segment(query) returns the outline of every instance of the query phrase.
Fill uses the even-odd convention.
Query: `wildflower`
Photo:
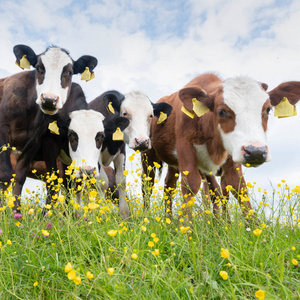
[[[81,278],[78,276],[76,276],[73,281],[76,285],[82,284],[81,283]]]
[[[206,215],[207,214],[208,214],[212,213],[208,210],[205,210]]]
[[[144,226],[142,226],[141,229],[145,232],[146,231],[146,227]]]
[[[224,259],[228,259],[230,256],[229,250],[227,249],[221,248],[221,257],[226,258]]]
[[[154,245],[155,244],[151,241],[149,241],[148,244],[149,247],[153,247]]]
[[[51,205],[50,204],[46,204],[44,207],[47,209],[51,209]]]
[[[109,236],[110,235],[112,237],[117,236],[115,235],[119,232],[116,230],[111,230],[107,232]]]
[[[152,240],[156,243],[160,240],[158,239],[160,238],[156,237]]]
[[[138,257],[136,253],[134,253],[131,255],[131,259],[132,258],[136,260]]]
[[[37,280],[36,283],[35,281],[33,285],[34,287],[38,285],[38,284]]]
[[[148,218],[144,218],[144,222],[146,223],[150,223],[149,222]]]
[[[12,244],[11,240],[7,240],[7,244],[9,245],[13,245]]]
[[[157,217],[155,218],[157,222],[160,222],[161,218],[159,217]]]
[[[261,226],[261,228],[265,229],[267,226],[265,223],[262,223]]]
[[[89,271],[86,273],[86,277],[89,279],[93,279],[94,277],[94,275]]]
[[[154,249],[156,250],[152,251],[152,253],[154,256],[158,256],[159,254],[159,249]]]
[[[257,298],[261,300],[265,299],[265,292],[264,291],[259,289],[259,290],[255,292],[256,299]]]
[[[114,268],[107,268],[107,271],[109,275],[113,275],[114,271]]]
[[[294,265],[298,265],[298,261],[296,259],[292,259],[292,264]]]
[[[15,223],[18,228],[21,224],[19,221]]]
[[[50,230],[52,227],[52,223],[50,222],[48,222],[46,226],[46,229]]]
[[[14,216],[14,219],[17,220],[21,219],[23,217],[22,214],[18,213],[17,212]]]
[[[254,235],[259,236],[262,232],[262,230],[258,228],[254,230],[253,231]]]
[[[95,203],[96,202],[92,202],[88,204],[88,208],[91,209],[95,209],[99,207],[99,204]]]
[[[89,195],[90,197],[95,198],[97,195],[98,194],[96,190],[92,190]]]
[[[91,184],[95,184],[96,183],[96,179],[94,177],[90,179],[90,182]]]
[[[186,233],[188,231],[189,227],[189,226],[186,227],[182,226],[181,225],[180,230],[182,233]]]
[[[64,271],[67,273],[71,271],[73,268],[71,263],[69,261],[65,267]]]
[[[155,233],[151,233],[151,237],[154,238],[156,237],[156,234]]]
[[[153,162],[153,163],[156,168],[160,168],[161,166],[159,163],[155,162]]]
[[[49,232],[46,230],[42,230],[42,233],[44,237],[48,237],[49,236]]]
[[[128,174],[128,170],[124,170],[124,173],[123,171],[124,176],[127,176]]]
[[[292,245],[291,250],[295,251],[297,249],[293,246]]]
[[[228,278],[228,273],[225,271],[220,271],[219,275],[221,276],[223,280],[227,280]]]
[[[35,214],[34,213],[34,209],[32,208],[30,209],[29,209],[28,213],[31,215]]]
[[[69,280],[74,280],[76,276],[76,271],[75,270],[71,270],[70,273],[69,271],[67,276]]]
[[[65,199],[64,195],[60,195],[58,198],[58,200],[62,205],[64,203],[64,199]]]
[[[250,228],[246,228],[246,231],[250,232],[252,230]]]
[[[183,171],[182,173],[187,176],[189,173],[189,171]]]
[[[168,218],[166,218],[166,222],[167,224],[171,224],[171,220]]]

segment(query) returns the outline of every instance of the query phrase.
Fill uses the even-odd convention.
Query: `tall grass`
[[[275,206],[276,191],[271,196],[249,184],[250,201],[255,204],[256,223],[242,217],[235,199],[230,199],[229,210],[232,219],[231,223],[213,218],[212,210],[202,208],[201,199],[197,198],[198,203],[194,208],[194,216],[189,224],[180,214],[180,204],[181,198],[178,184],[177,201],[177,209],[171,219],[164,215],[164,194],[158,182],[154,188],[155,192],[151,199],[152,204],[150,211],[144,212],[141,195],[136,192],[135,182],[128,184],[128,201],[132,212],[130,220],[124,221],[119,217],[117,205],[99,194],[88,179],[82,187],[84,192],[82,206],[78,205],[75,199],[75,189],[63,192],[47,210],[46,214],[42,213],[42,199],[45,195],[38,192],[31,192],[21,210],[22,219],[12,211],[10,190],[4,196],[7,205],[0,210],[1,225],[0,240],[0,299],[300,299],[300,270],[298,261],[300,260],[300,214],[299,210],[300,188],[290,191],[284,182],[279,189],[280,202]],[[64,203],[69,196],[69,205]],[[56,179],[50,176],[49,181]]]

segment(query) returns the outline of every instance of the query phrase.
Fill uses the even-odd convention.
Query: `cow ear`
[[[278,105],[285,96],[291,104],[294,105],[300,100],[300,81],[288,81],[290,82],[285,82],[279,85],[268,93],[270,98],[271,104],[274,106]]]
[[[118,126],[121,130],[122,131],[128,126],[130,121],[127,118],[113,115],[108,116],[110,117],[105,118],[103,122],[106,134],[111,134],[117,130]]]
[[[28,46],[20,44],[21,45],[18,45],[14,46],[13,51],[15,55],[16,59],[16,64],[22,68],[23,69],[24,69],[22,66],[22,59],[24,60],[26,59],[29,63],[29,65],[33,66],[34,68],[37,63],[37,56],[33,50]]]
[[[269,86],[265,83],[260,83],[260,85],[264,91],[267,91],[268,87]]]
[[[108,91],[102,94],[102,98],[106,108],[112,113],[115,113],[115,111],[119,113],[120,113],[120,109],[122,102],[125,98],[125,96],[117,91]]]
[[[205,105],[210,111],[214,111],[214,102],[212,98],[208,96],[208,94],[202,89],[198,86],[190,86],[192,87],[187,87],[182,89],[178,92],[178,96],[179,98],[182,102],[184,106],[188,111],[193,112],[193,108],[194,104],[193,103],[193,99],[195,99]]]
[[[89,71],[92,72],[97,65],[98,63],[98,61],[95,57],[87,55],[83,55],[85,56],[81,56],[77,61],[74,61],[74,65],[73,70],[74,68],[74,74],[82,73],[87,69],[85,68],[89,68]]]
[[[154,115],[155,116],[159,118],[160,117],[160,113],[162,112],[167,115],[168,118],[171,113],[173,108],[173,107],[167,103],[165,102],[162,102],[158,103],[151,103],[153,107],[153,111]]]

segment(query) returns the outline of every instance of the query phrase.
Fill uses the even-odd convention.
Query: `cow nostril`
[[[248,163],[251,165],[259,165],[265,162],[266,161],[268,152],[267,153],[267,148],[266,146],[256,147],[252,145],[251,145],[244,147],[243,145],[242,149],[243,155],[246,161],[246,163]]]

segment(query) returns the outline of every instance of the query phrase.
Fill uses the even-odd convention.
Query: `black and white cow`
[[[34,70],[19,73],[0,80],[0,146],[9,145],[16,148],[20,155],[15,170],[15,184],[13,190],[13,195],[20,196],[30,164],[34,160],[45,160],[49,171],[56,170],[56,157],[60,150],[56,146],[58,140],[63,141],[63,134],[67,135],[68,116],[71,111],[78,109],[86,108],[87,104],[81,88],[78,84],[72,83],[73,74],[84,73],[91,75],[97,64],[97,58],[85,55],[74,61],[66,50],[58,47],[48,47],[45,52],[38,55],[29,47],[24,45],[16,45],[14,51],[18,64],[21,68],[33,66]],[[12,168],[9,151],[3,151],[0,155],[0,189],[5,189],[12,176]],[[48,125],[54,121],[61,125],[61,131],[56,134],[49,133]],[[18,196],[14,207],[19,207],[20,201]],[[67,149],[67,136],[65,145]]]
[[[170,115],[172,108],[169,104],[163,102],[159,103],[152,103],[146,95],[138,91],[129,93],[124,96],[120,92],[112,90],[104,93],[89,103],[89,108],[100,112],[105,116],[109,118],[110,115],[119,115],[129,119],[129,125],[123,130],[124,136],[124,141],[119,141],[113,140],[113,132],[106,133],[106,137],[102,147],[102,163],[106,166],[113,162],[115,170],[115,179],[119,194],[120,206],[120,213],[125,218],[129,218],[129,211],[126,199],[126,194],[125,190],[126,184],[126,179],[123,173],[124,172],[125,158],[125,142],[131,149],[143,151],[151,148],[150,131],[150,127],[153,116],[159,117],[164,113],[166,118]]]

